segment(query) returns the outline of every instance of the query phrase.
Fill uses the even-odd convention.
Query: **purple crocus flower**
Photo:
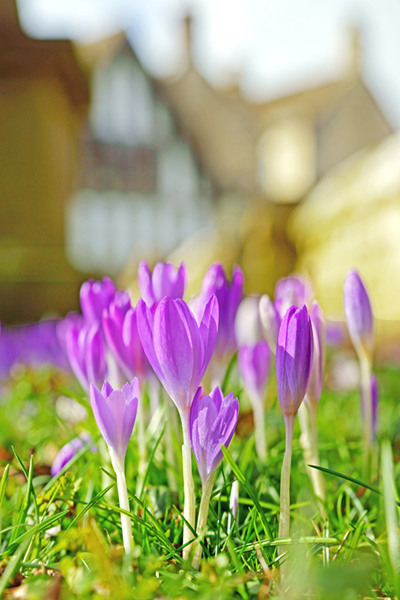
[[[209,267],[203,279],[200,293],[193,301],[192,307],[198,321],[199,321],[211,296],[215,295],[217,299],[219,308],[219,314],[218,333],[215,350],[215,353],[219,359],[223,359],[226,355],[235,351],[237,346],[235,336],[234,326],[236,313],[243,296],[244,278],[240,267],[236,266],[233,270],[232,280],[229,285],[223,266],[219,263],[215,263]]]
[[[90,396],[92,409],[98,426],[110,450],[110,453],[113,461],[117,458],[122,466],[123,465],[129,440],[131,436],[136,417],[139,393],[139,387],[137,377],[130,384],[126,383],[121,390],[114,390],[109,383],[105,381],[100,392],[93,383],[90,387]]]
[[[66,343],[67,353],[71,368],[76,377],[85,391],[89,391],[90,384],[94,383],[99,386],[103,383],[107,373],[107,369],[105,353],[105,346],[99,323],[95,322],[91,324],[82,326],[80,329],[74,326],[69,329],[66,335]]]
[[[101,322],[102,315],[104,309],[108,308],[110,304],[113,300],[116,293],[116,289],[114,284],[110,278],[104,277],[102,281],[90,279],[82,284],[80,291],[80,301],[82,312],[87,323]]]
[[[221,446],[228,446],[233,436],[237,423],[239,407],[237,397],[236,399],[231,391],[225,398],[220,388],[216,387],[210,394],[201,396],[201,387],[196,393],[190,412],[190,430],[191,444],[197,463],[203,487],[211,473],[215,471],[223,457]]]
[[[321,395],[324,381],[326,346],[326,325],[324,316],[320,307],[317,301],[314,301],[310,310],[310,315],[313,332],[313,358],[311,371],[307,391],[307,399],[313,404],[317,404]]]
[[[92,438],[89,434],[84,432],[80,436],[73,439],[62,447],[59,451],[54,460],[51,467],[51,476],[55,477],[72,458],[87,444],[91,442]],[[91,449],[92,453],[96,451],[96,448],[94,445]]]
[[[282,318],[290,306],[300,307],[304,304],[309,305],[312,299],[313,293],[310,283],[301,276],[299,275],[292,275],[292,276],[280,279],[276,284],[274,296],[274,305],[280,316]]]
[[[345,317],[350,337],[355,348],[358,354],[363,353],[371,360],[374,344],[374,326],[371,305],[369,297],[364,285],[360,277],[356,271],[352,270],[346,276],[344,282],[343,302]]]
[[[371,405],[372,429],[372,433],[373,439],[375,438],[377,427],[378,400],[379,396],[379,391],[376,376],[372,374],[371,379]],[[361,402],[361,413],[363,418],[365,418],[365,407],[365,402],[363,386],[361,384],[360,388]]]
[[[141,343],[137,327],[137,311],[131,305],[128,294],[126,292],[115,299],[108,309],[104,311],[102,321],[104,334],[108,345],[111,351],[128,380],[130,380],[136,375],[141,383],[150,373],[150,366]]]
[[[313,356],[313,337],[311,321],[305,304],[302,308],[290,307],[283,318],[279,332],[276,354],[276,372],[278,397],[284,418],[293,422],[302,401],[306,393],[310,374]]]
[[[216,299],[213,295],[206,305],[201,322],[197,324],[196,319],[185,302],[180,299],[175,300],[169,297],[165,297],[156,308],[154,316],[143,300],[139,299],[137,306],[137,326],[143,347],[150,363],[165,389],[175,403],[179,411],[183,411],[189,408],[210,360],[216,340],[218,323],[218,304]]]
[[[268,295],[264,294],[260,299],[259,306],[259,311],[262,331],[265,339],[266,339],[271,350],[275,354],[281,320],[279,313]]]
[[[162,299],[167,296],[174,299],[183,298],[187,282],[187,272],[185,264],[181,263],[179,269],[170,263],[158,262],[151,273],[146,261],[141,261],[138,268],[138,283],[141,295],[148,307],[155,309]]]
[[[246,388],[251,396],[255,396],[261,402],[265,393],[267,381],[270,369],[271,352],[266,341],[262,341],[252,346],[244,346],[240,347],[238,355],[238,363],[241,376]]]

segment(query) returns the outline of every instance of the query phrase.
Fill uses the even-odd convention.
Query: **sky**
[[[341,78],[348,67],[351,55],[351,31],[357,29],[360,33],[362,56],[360,71],[365,82],[394,129],[400,129],[400,2],[396,0],[145,0],[24,0],[18,0],[21,23],[26,32],[35,37],[44,38],[69,38],[82,41],[95,41],[123,29],[126,33],[145,68],[157,76],[169,76],[179,71],[185,61],[185,43],[182,25],[182,17],[189,12],[193,17],[193,61],[199,72],[213,84],[220,85],[235,79],[239,82],[244,94],[255,101],[269,100]]]

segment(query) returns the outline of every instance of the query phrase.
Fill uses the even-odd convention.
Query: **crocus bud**
[[[281,318],[282,318],[290,306],[300,307],[304,304],[309,305],[313,296],[313,291],[310,283],[301,276],[297,275],[293,275],[289,277],[280,279],[276,284],[274,298],[274,304]]]
[[[249,295],[241,301],[236,313],[235,322],[235,336],[238,347],[245,345],[252,346],[263,339],[261,328],[261,322],[259,312],[259,296],[253,295]]]
[[[95,419],[102,435],[111,451],[110,454],[113,460],[117,459],[120,465],[123,465],[129,440],[131,436],[136,417],[139,392],[139,387],[137,377],[130,384],[126,383],[121,390],[114,390],[106,380],[100,392],[95,385],[91,384],[90,389],[90,394],[91,404]]]
[[[97,281],[90,279],[82,284],[80,292],[80,301],[82,312],[87,323],[92,323],[96,321],[100,322],[103,314],[103,310],[109,307],[110,303],[113,301],[116,291],[115,285],[110,278],[104,277],[102,281]]]
[[[89,387],[92,382],[98,385],[102,385],[107,373],[107,368],[105,354],[105,346],[99,323],[95,322],[90,325],[83,326],[79,329],[74,326],[69,329],[66,335],[66,343],[67,353],[71,368],[76,377],[85,391],[89,391]]]
[[[187,273],[185,264],[181,263],[179,269],[169,263],[158,262],[151,273],[146,261],[141,261],[138,268],[138,283],[141,295],[143,299],[149,308],[155,308],[164,297],[170,297],[174,299],[183,298],[187,282]]]
[[[51,467],[51,476],[55,477],[72,458],[87,444],[91,442],[91,436],[87,433],[83,432],[80,436],[73,439],[68,443],[63,446],[59,451],[54,460]],[[92,453],[96,451],[96,448],[94,445],[91,449]]]
[[[104,311],[102,322],[104,334],[108,345],[111,351],[128,380],[130,380],[136,375],[141,383],[150,374],[150,366],[141,343],[137,327],[137,312],[131,305],[128,296],[128,301],[121,296],[120,299],[116,299],[110,306],[108,311]]]
[[[307,397],[310,402],[315,405],[317,404],[321,395],[324,381],[326,346],[326,325],[324,316],[320,307],[317,301],[314,301],[310,310],[310,315],[313,332],[313,358],[311,371],[307,391]]]
[[[245,386],[251,396],[255,396],[258,400],[262,400],[264,396],[268,377],[270,369],[271,352],[266,341],[262,340],[253,346],[243,346],[239,348],[238,361],[240,373]]]
[[[374,326],[371,306],[368,294],[360,277],[356,271],[352,270],[346,276],[344,282],[343,302],[345,317],[350,337],[358,355],[366,355],[369,360],[371,360],[373,351],[374,341]]]
[[[235,480],[232,484],[230,498],[230,508],[232,512],[233,518],[236,518],[237,510],[239,502],[239,484],[237,480]]]
[[[279,402],[285,419],[294,419],[306,393],[310,374],[313,356],[313,336],[311,322],[306,306],[299,308],[292,306],[287,311],[282,321],[279,332],[276,355],[276,372],[278,395]]]
[[[190,407],[212,355],[216,341],[218,322],[218,304],[216,299],[213,295],[206,305],[201,322],[197,324],[196,319],[185,302],[180,299],[175,300],[169,297],[165,297],[156,308],[154,316],[144,301],[140,299],[137,305],[137,326],[143,347],[150,363],[165,389],[180,411]]]
[[[277,310],[268,295],[264,294],[260,299],[259,304],[259,311],[262,330],[264,337],[267,341],[272,352],[275,354],[281,318]]]
[[[203,487],[211,473],[216,470],[223,457],[221,446],[228,447],[233,436],[237,423],[239,407],[237,398],[231,392],[224,398],[221,388],[217,387],[208,395],[200,396],[201,390],[197,390],[190,412],[190,430],[191,444],[197,463]]]
[[[228,281],[223,267],[220,263],[215,263],[209,267],[203,279],[200,294],[193,300],[192,307],[198,321],[199,322],[209,299],[213,294],[217,298],[219,309],[218,335],[215,350],[217,357],[224,358],[227,354],[232,353],[236,350],[236,344],[234,327],[236,312],[243,296],[244,277],[240,267],[234,267],[231,284]]]
[[[378,403],[379,393],[377,381],[376,376],[372,374],[371,381],[371,406],[372,428],[372,435],[374,439],[377,428],[377,421]],[[361,404],[361,413],[363,418],[365,418],[364,411],[365,413],[365,396],[362,384],[360,388]]]

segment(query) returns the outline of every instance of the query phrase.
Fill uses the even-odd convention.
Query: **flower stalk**
[[[216,471],[212,471],[208,477],[202,489],[202,495],[199,510],[196,530],[197,536],[204,536],[206,530],[209,507],[211,497],[215,480]],[[193,568],[197,570],[199,569],[202,555],[202,544],[198,541],[194,556],[192,563]]]
[[[119,505],[122,510],[129,512],[130,510],[125,473],[124,463],[120,459],[111,446],[109,449],[111,460],[116,476],[119,501]],[[129,554],[132,549],[132,526],[130,517],[122,512],[121,515],[121,522],[124,548],[126,553]]]

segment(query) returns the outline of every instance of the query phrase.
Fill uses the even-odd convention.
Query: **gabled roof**
[[[79,64],[71,42],[66,40],[37,40],[27,37],[22,31],[18,20],[17,11],[14,0],[1,0],[0,5],[0,78],[30,78],[49,75],[57,77],[63,85],[74,108],[80,110],[87,106],[89,99],[87,77]]]

